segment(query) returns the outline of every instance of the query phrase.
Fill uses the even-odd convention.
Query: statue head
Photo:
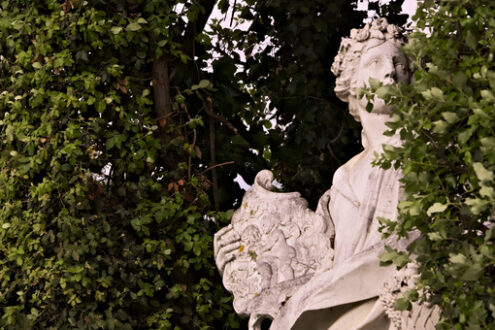
[[[370,78],[376,78],[384,84],[394,84],[400,82],[408,83],[410,76],[409,66],[407,58],[400,50],[404,43],[404,39],[399,28],[395,25],[389,24],[385,18],[376,18],[371,24],[367,24],[361,29],[352,29],[349,38],[343,38],[337,55],[331,68],[336,77],[335,93],[342,100],[349,103],[349,112],[359,121],[358,109],[359,103],[364,101],[358,99],[357,92],[359,88],[367,86]],[[379,106],[373,109],[373,113],[386,113],[389,107]]]

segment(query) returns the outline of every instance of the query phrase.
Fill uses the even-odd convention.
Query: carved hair
[[[342,100],[349,103],[350,113],[356,118],[355,108],[352,103],[356,100],[356,84],[357,86],[355,70],[359,67],[359,62],[362,54],[369,49],[378,46],[387,41],[393,42],[399,47],[404,44],[404,39],[399,28],[395,25],[389,24],[385,18],[377,18],[372,21],[371,25],[367,24],[361,29],[351,29],[350,38],[342,38],[341,44],[337,55],[334,60],[331,70],[336,77],[336,86],[334,90],[337,96]]]

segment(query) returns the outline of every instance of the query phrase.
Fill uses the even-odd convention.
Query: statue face
[[[358,87],[368,86],[370,77],[378,80],[385,84],[395,84],[401,82],[408,83],[409,79],[409,71],[407,58],[394,43],[387,41],[375,47],[371,47],[362,54],[357,72]]]
[[[357,80],[356,78],[357,85],[354,87],[369,87],[369,78],[377,79],[386,85],[398,84],[399,82],[408,83],[410,78],[408,60],[407,58],[394,43],[387,41],[376,46],[368,48],[361,56],[358,69],[356,70]],[[374,104],[373,113],[388,113],[388,107],[384,104],[383,100],[379,100],[375,99]],[[365,109],[367,102],[365,98],[359,101],[360,105]]]

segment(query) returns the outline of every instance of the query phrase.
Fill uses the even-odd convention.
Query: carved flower
[[[331,71],[333,72],[335,76],[339,76],[341,74],[343,62],[348,50],[352,43],[351,39],[345,38],[343,38],[341,44],[339,48],[338,54],[335,58],[333,63],[331,67]]]
[[[386,31],[387,29],[388,23],[386,19],[384,18],[378,18],[372,21],[372,29],[376,29],[382,32]]]
[[[350,34],[351,38],[359,42],[360,42],[364,41],[368,39],[370,35],[369,26],[367,23],[362,29],[352,29]]]
[[[390,25],[387,26],[387,31],[389,40],[390,39],[397,38],[400,36],[400,32],[399,28],[395,25],[390,24]]]
[[[340,58],[336,58],[333,63],[331,67],[331,72],[336,76],[338,76],[340,74],[341,60]]]

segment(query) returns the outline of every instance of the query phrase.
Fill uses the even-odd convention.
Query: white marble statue
[[[235,212],[231,224],[217,233],[214,240],[215,258],[226,288],[234,294],[234,307],[237,313],[250,316],[250,329],[259,329],[262,319],[272,319],[271,330],[302,329],[432,329],[437,315],[430,309],[417,307],[415,313],[398,313],[392,309],[394,294],[399,290],[404,278],[411,278],[414,271],[407,268],[399,272],[393,267],[380,267],[378,257],[387,245],[404,250],[416,236],[412,233],[408,239],[397,240],[394,236],[384,241],[378,231],[380,217],[395,219],[397,215],[397,204],[401,198],[400,171],[392,169],[386,170],[370,165],[377,153],[381,153],[383,144],[396,145],[400,143],[399,136],[385,136],[390,109],[381,99],[374,98],[372,112],[366,110],[367,100],[358,98],[358,89],[368,85],[371,77],[385,84],[409,83],[410,75],[408,59],[400,50],[403,42],[398,28],[383,19],[375,19],[372,23],[359,30],[352,29],[350,38],[343,39],[331,70],[337,77],[335,91],[338,97],[349,104],[349,111],[362,125],[363,151],[355,156],[335,172],[332,187],[321,198],[316,212],[308,209],[306,201],[297,193],[278,193],[270,191],[272,176],[268,170],[258,173],[252,188],[244,195],[242,207]]]

